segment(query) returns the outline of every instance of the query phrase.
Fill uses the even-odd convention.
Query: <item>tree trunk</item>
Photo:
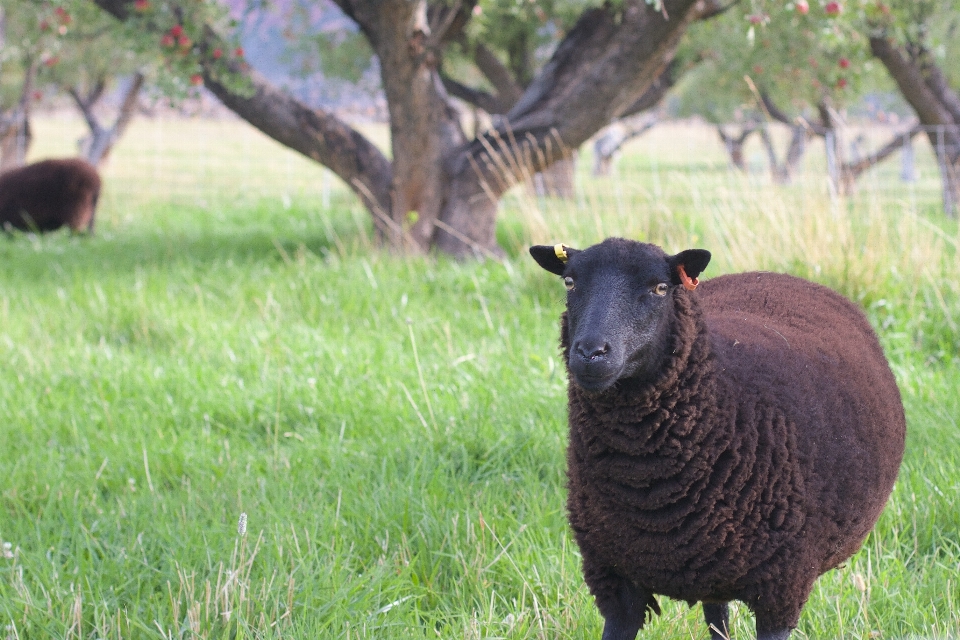
[[[0,173],[22,166],[25,162],[27,152],[32,141],[32,135],[29,118],[18,118],[17,123],[6,128],[0,139]]]
[[[28,150],[32,141],[32,133],[30,125],[30,110],[33,98],[33,86],[36,74],[36,61],[30,61],[25,71],[20,97],[16,106],[7,113],[0,114],[0,172],[19,167],[25,163]]]
[[[808,137],[808,131],[802,124],[794,124],[791,128],[791,138],[785,159],[785,168],[788,180],[792,180],[796,174],[806,150],[806,145]]]
[[[739,134],[733,134],[727,133],[723,126],[717,125],[716,129],[730,160],[732,167],[744,172],[747,170],[744,153],[744,148],[747,138],[758,129],[759,125],[755,122],[748,122],[742,126]],[[763,140],[769,156],[772,151],[772,143],[768,145],[769,139],[769,135]],[[773,163],[777,162],[775,152],[772,156]]]
[[[113,125],[107,129],[100,123],[93,110],[102,95],[106,82],[101,80],[88,96],[82,97],[75,86],[68,91],[83,115],[91,133],[80,140],[80,153],[93,165],[99,167],[105,161],[112,149],[122,136],[135,114],[138,96],[145,79],[143,73],[137,72],[131,79],[130,85],[126,89],[117,117]]]
[[[766,124],[762,124],[759,128],[761,139],[767,154],[772,178],[775,184],[785,185],[790,184],[802,159],[806,149],[806,142],[808,134],[806,127],[801,124],[790,124],[791,138],[783,164],[779,160]]]
[[[441,168],[444,156],[467,142],[459,122],[459,113],[451,106],[439,75],[437,47],[443,34],[432,33],[427,20],[427,3],[422,2],[354,3],[352,16],[365,32],[379,34],[373,43],[380,61],[382,85],[388,102],[393,160],[389,215],[391,244],[422,252],[430,248],[446,194],[446,179]]]
[[[872,36],[870,40],[871,52],[885,66],[906,100],[910,103],[926,132],[936,156],[941,175],[944,211],[948,216],[956,217],[960,208],[960,97],[949,87],[943,74],[937,66],[930,52],[921,46],[904,47],[883,36]]]

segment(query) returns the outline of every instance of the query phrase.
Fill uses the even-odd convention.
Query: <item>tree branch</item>
[[[489,113],[494,114],[502,113],[509,107],[501,102],[498,96],[476,89],[467,86],[443,74],[441,76],[444,87],[448,94],[475,106]]]
[[[463,31],[471,16],[473,8],[476,4],[476,0],[454,0],[453,6],[434,3],[429,4],[427,8],[428,23],[431,31],[429,47],[439,48],[447,43],[462,37]]]
[[[786,125],[792,128],[799,125],[804,127],[808,131],[813,134],[824,138],[830,130],[829,119],[821,123],[812,122],[807,119],[802,117],[792,118],[777,105],[772,99],[767,92],[764,91],[759,93],[762,109],[769,117],[776,121]],[[821,111],[821,116],[823,116],[823,111]]]
[[[222,38],[211,27],[206,26],[200,43],[205,86],[229,108],[262,132],[286,146],[328,167],[351,187],[370,210],[390,211],[391,163],[381,151],[360,133],[331,113],[321,109],[313,109],[271,84],[268,80],[245,63],[234,61],[227,63],[232,78],[225,84],[220,72],[213,63],[212,50],[227,48]],[[130,15],[133,0],[94,0],[102,9],[122,20]],[[238,82],[247,82],[249,92],[236,90]],[[341,1],[340,6],[349,14],[349,2]]]
[[[103,129],[96,116],[93,112],[92,106],[94,102],[84,98],[80,95],[79,90],[76,86],[67,87],[67,92],[71,97],[83,116],[89,128],[95,134]]]
[[[864,172],[884,160],[892,154],[902,148],[905,140],[911,139],[922,131],[922,127],[918,124],[914,124],[909,130],[894,135],[892,139],[882,147],[875,152],[870,154],[856,162],[842,164],[842,171],[844,175],[849,175],[851,180],[855,180]]]
[[[521,178],[525,172],[535,173],[579,146],[609,122],[623,114],[646,91],[672,59],[678,42],[693,15],[697,0],[663,0],[669,19],[642,0],[625,0],[616,6],[608,5],[586,11],[560,44],[549,62],[508,114],[504,124],[472,141],[447,169],[453,175],[477,168],[495,193]]]
[[[649,87],[633,104],[628,107],[620,117],[625,118],[654,108],[661,103],[665,96],[674,85],[676,81],[676,72],[679,66],[679,62],[674,58],[662,71]]]
[[[368,208],[389,211],[391,199],[389,189],[392,177],[391,164],[384,154],[360,133],[330,112],[322,109],[313,109],[273,85],[262,75],[248,66],[234,65],[231,71],[246,80],[253,89],[252,95],[243,95],[222,83],[208,65],[204,69],[205,86],[231,110],[265,134],[286,146],[328,167],[354,190]],[[219,42],[217,38],[207,39],[207,46]]]
[[[872,54],[881,61],[897,84],[902,94],[915,110],[921,123],[925,125],[946,125],[955,124],[950,112],[941,104],[933,90],[926,83],[920,68],[904,55],[900,48],[886,37],[875,36],[870,38],[870,46]]]
[[[510,71],[488,47],[481,43],[475,46],[473,52],[473,59],[478,68],[496,89],[501,106],[500,110],[490,113],[504,113],[514,106],[523,94],[523,89]]]

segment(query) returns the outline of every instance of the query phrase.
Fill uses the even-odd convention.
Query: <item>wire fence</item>
[[[811,195],[840,196],[832,176],[838,163],[854,163],[893,143],[895,149],[881,162],[860,174],[848,196],[909,205],[914,211],[942,210],[941,170],[931,140],[947,145],[954,131],[924,131],[911,137],[909,127],[871,124],[846,127],[834,146],[817,137],[808,137],[803,154],[786,184],[779,184],[771,167],[770,152],[758,135],[751,136],[744,145],[742,167],[735,167],[715,127],[698,121],[670,121],[656,125],[625,144],[614,159],[608,175],[593,175],[593,145],[583,145],[575,162],[573,206],[610,208],[651,205],[677,191],[693,192],[701,204],[722,193],[726,198],[732,190],[773,187]],[[153,204],[178,204],[201,207],[228,207],[239,201],[263,201],[284,209],[296,204],[324,208],[357,202],[350,191],[330,170],[282,146],[240,120],[229,118],[138,118],[103,165],[106,205],[122,212]],[[85,124],[76,116],[54,114],[36,118],[29,160],[77,154],[77,143],[85,133]],[[789,128],[770,124],[770,139],[775,155],[783,162],[790,139]],[[389,148],[387,125],[381,124],[357,125],[385,151]],[[509,197],[528,197],[529,189],[515,189]]]
[[[906,199],[920,206],[938,205],[942,193],[941,171],[931,138],[945,146],[947,127],[931,128],[872,124],[847,127],[840,131],[839,140],[815,136],[806,138],[801,158],[782,187],[831,195],[868,196],[900,201]],[[759,135],[751,135],[744,146],[742,167],[735,166],[715,127],[704,123],[683,122],[659,125],[630,143],[613,167],[611,180],[629,181],[643,171],[659,175],[679,170],[700,175],[705,189],[711,184],[726,184],[731,176],[749,185],[766,186],[781,182],[771,162],[770,152]],[[840,169],[876,159],[878,153],[890,146],[894,147],[884,158],[862,172],[845,194],[836,182]],[[772,147],[781,166],[785,161],[791,139],[790,128],[780,125],[770,125]]]

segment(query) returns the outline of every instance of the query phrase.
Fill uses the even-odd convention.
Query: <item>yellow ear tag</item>
[[[568,262],[568,255],[565,248],[564,244],[556,244],[554,247],[556,257],[564,263]]]

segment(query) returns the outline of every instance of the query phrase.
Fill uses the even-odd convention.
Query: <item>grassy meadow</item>
[[[794,187],[771,187],[763,176],[730,174],[716,138],[683,126],[660,127],[630,146],[612,178],[591,178],[588,153],[581,157],[582,184],[574,201],[529,198],[520,188],[505,199],[498,232],[509,257],[501,263],[458,263],[442,257],[404,259],[376,249],[366,212],[323,171],[233,122],[137,122],[110,160],[95,238],[65,235],[0,237],[0,639],[38,638],[599,638],[602,622],[580,577],[579,558],[564,515],[565,378],[556,343],[564,287],[526,257],[527,244],[560,241],[583,247],[611,234],[657,242],[669,251],[705,247],[715,256],[705,276],[750,269],[786,271],[827,284],[861,304],[876,327],[900,384],[908,418],[907,456],[890,504],[859,555],[819,580],[794,638],[960,638],[960,232],[937,211],[936,194],[896,185],[896,167],[879,167],[856,198],[835,201],[814,178]],[[663,613],[639,637],[706,639],[699,609],[663,600]],[[37,155],[69,155],[79,125],[39,122]],[[732,610],[735,637],[753,638],[753,618],[742,605]],[[237,534],[239,514],[247,514],[246,534]]]

